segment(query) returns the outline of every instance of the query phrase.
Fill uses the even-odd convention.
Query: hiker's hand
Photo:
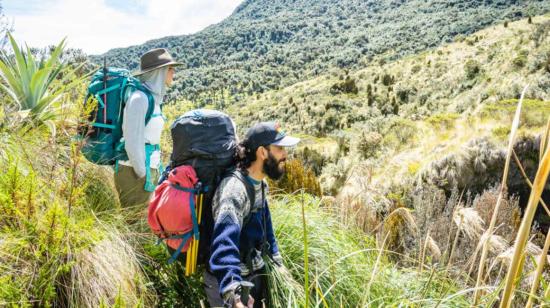
[[[234,303],[234,307],[237,308],[253,308],[254,300],[252,296],[250,294],[249,296],[247,306],[244,305],[241,301],[240,296],[235,299]]]

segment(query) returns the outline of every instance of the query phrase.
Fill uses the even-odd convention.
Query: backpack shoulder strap
[[[243,220],[243,226],[247,224],[251,218],[251,211],[254,206],[255,202],[255,190],[253,185],[247,180],[245,176],[242,172],[238,170],[235,170],[230,173],[230,176],[234,177],[241,181],[244,185],[246,189],[248,198],[250,201],[250,210],[247,214]]]
[[[126,80],[127,89],[131,91],[132,89],[141,91],[146,94],[146,95],[148,99],[148,107],[147,112],[145,118],[145,125],[147,125],[151,119],[154,111],[154,98],[150,90],[146,87],[137,79],[133,77],[129,77],[127,81]],[[126,90],[125,88],[123,92],[124,94],[122,95],[126,95]]]

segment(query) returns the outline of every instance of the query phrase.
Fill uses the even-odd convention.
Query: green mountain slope
[[[529,83],[528,98],[544,101],[550,100],[550,24],[550,15],[533,17],[531,25],[526,19],[504,25],[493,26],[475,33],[470,36],[457,38],[456,42],[385,64],[374,62],[362,69],[349,72],[334,68],[330,73],[275,91],[269,91],[261,95],[247,98],[229,107],[228,112],[234,116],[242,127],[259,120],[280,120],[288,129],[318,137],[334,134],[335,130],[360,129],[370,120],[395,115],[413,120],[421,119],[440,113],[459,113],[476,111],[481,105],[517,97],[525,85]],[[539,121],[545,122],[544,114]]]
[[[133,70],[138,68],[140,55],[151,48],[168,47],[178,60],[184,62],[187,68],[177,73],[176,83],[171,92],[171,98],[182,97],[204,103],[215,102],[222,106],[232,98],[278,88],[311,78],[333,67],[348,68],[365,66],[375,55],[382,55],[387,59],[394,59],[450,41],[458,34],[468,34],[494,23],[527,15],[541,14],[550,10],[550,3],[546,1],[434,1],[414,0],[410,1],[304,0],[252,0],[243,2],[228,19],[192,35],[168,37],[148,42],[142,45],[112,50],[101,56],[91,57],[98,63],[102,63],[101,57],[106,56],[110,65],[129,68]]]

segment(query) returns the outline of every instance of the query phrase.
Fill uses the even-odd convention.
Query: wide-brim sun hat
[[[134,77],[154,70],[162,67],[169,66],[180,66],[184,64],[176,61],[175,61],[167,50],[163,48],[156,48],[158,49],[153,49],[147,52],[141,56],[140,67],[140,71],[134,73]]]

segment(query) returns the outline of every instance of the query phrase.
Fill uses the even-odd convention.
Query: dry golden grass
[[[110,227],[107,233],[109,237],[102,240],[89,251],[82,251],[74,258],[79,261],[72,267],[71,276],[75,285],[69,289],[74,300],[81,307],[99,307],[101,303],[114,304],[117,296],[129,306],[135,306],[139,304],[152,305],[153,298],[149,290],[142,288],[144,281],[140,281],[143,274],[139,260],[145,257],[138,255],[126,237],[116,227]]]
[[[504,170],[498,198],[490,222],[488,229],[489,237],[493,234],[497,218],[499,214],[499,210],[507,185],[507,181],[512,153],[519,124],[523,99],[528,87],[526,85],[521,94],[521,96],[517,106],[510,133],[505,165],[504,166]],[[475,287],[476,289],[474,296],[474,306],[478,302],[481,290],[480,287],[483,282],[485,265],[487,255],[490,241],[485,241],[483,247],[478,269],[478,274]]]
[[[534,215],[541,195],[543,191],[550,172],[550,151],[545,151],[540,162],[539,168],[536,175],[531,192],[520,228],[517,235],[514,248],[514,254],[508,272],[504,291],[500,307],[510,307],[512,298],[515,290],[515,282],[518,276],[521,275],[521,270],[523,263],[523,254],[529,234]]]

